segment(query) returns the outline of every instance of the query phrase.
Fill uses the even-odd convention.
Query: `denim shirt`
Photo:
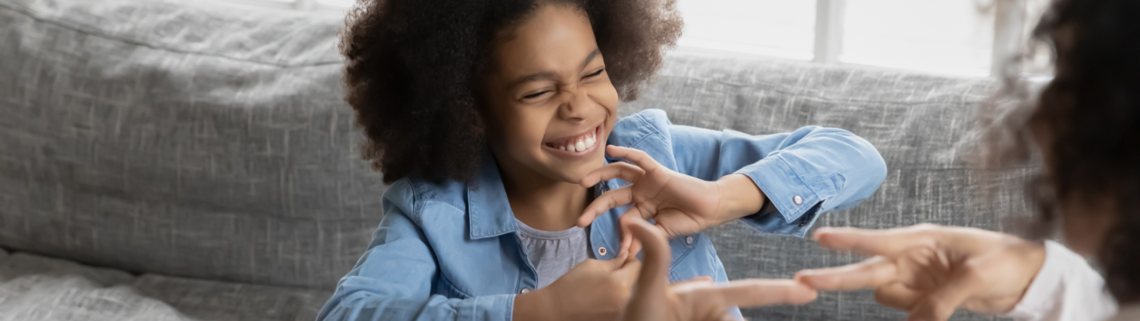
[[[384,217],[370,244],[354,268],[340,280],[334,294],[320,312],[317,320],[511,320],[515,296],[536,288],[536,273],[517,237],[517,227],[494,159],[488,156],[472,182],[446,181],[437,183],[414,175],[396,181],[383,196]],[[750,177],[769,200],[762,210],[740,220],[760,232],[802,237],[821,213],[855,204],[873,194],[886,176],[885,161],[869,142],[845,130],[810,126],[787,133],[754,136],[731,130],[717,131],[671,124],[662,110],[646,110],[618,121],[606,143],[645,151],[660,164],[680,173],[711,181],[736,172]],[[725,271],[709,238],[699,233],[670,239],[673,258],[669,275],[670,282],[711,275],[718,283],[728,281]],[[621,239],[618,222],[625,208],[618,207],[594,219],[589,237],[594,256],[601,261],[617,257]],[[597,194],[622,186],[624,182],[617,179],[599,183]],[[739,317],[738,308],[730,311]],[[618,161],[607,156],[607,162]]]

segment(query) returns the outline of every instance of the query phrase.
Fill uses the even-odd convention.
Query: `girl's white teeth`
[[[588,148],[592,147],[596,143],[595,134],[590,132],[584,139],[580,139],[575,143],[570,144],[557,148],[565,151],[576,152],[584,151]]]

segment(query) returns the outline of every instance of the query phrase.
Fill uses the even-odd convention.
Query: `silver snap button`
[[[793,203],[796,205],[801,205],[803,201],[801,197],[797,195],[793,197]]]
[[[520,292],[521,294],[525,294],[531,292],[531,289],[529,288],[523,288]]]
[[[599,255],[603,256],[606,255],[607,251],[608,250],[604,247],[599,247],[598,251]]]
[[[685,241],[685,242],[687,245],[691,245],[693,241],[693,237],[691,236],[686,236]]]

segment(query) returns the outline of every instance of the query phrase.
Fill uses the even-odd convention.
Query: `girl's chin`
[[[597,157],[596,161],[591,161],[591,159],[583,159],[582,161],[570,163],[566,162],[559,162],[550,168],[560,179],[568,183],[579,184],[583,178],[604,166],[604,161],[602,157]]]

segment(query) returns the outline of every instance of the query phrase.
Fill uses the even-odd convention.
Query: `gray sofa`
[[[0,320],[311,320],[334,288],[336,281],[354,265],[382,216],[380,201],[386,187],[356,151],[361,138],[350,109],[341,101],[341,60],[335,48],[343,16],[220,5],[214,2],[103,0],[0,0],[0,248]],[[758,134],[785,131],[810,124],[845,128],[873,142],[886,160],[890,171],[879,192],[859,206],[825,215],[816,226],[892,227],[926,222],[1001,230],[1010,213],[1025,212],[1016,188],[992,197],[996,202],[977,202],[970,188],[982,173],[997,179],[988,184],[1014,182],[1016,174],[984,173],[962,160],[975,106],[996,87],[991,80],[952,78],[887,70],[766,60],[728,58],[674,51],[656,81],[639,100],[621,106],[623,116],[647,108],[666,109],[674,123]],[[858,256],[821,250],[809,240],[756,234],[739,223],[708,230],[731,277],[789,278],[796,270],[856,262]],[[869,291],[824,294],[812,304],[744,310],[747,317],[762,320],[900,320],[905,315],[876,305]],[[955,320],[988,320],[994,317],[961,312]]]

